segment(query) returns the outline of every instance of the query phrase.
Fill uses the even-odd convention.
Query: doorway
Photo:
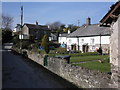
[[[89,46],[87,45],[82,45],[82,50],[84,53],[88,52]]]

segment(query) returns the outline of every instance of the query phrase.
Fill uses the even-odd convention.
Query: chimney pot
[[[36,25],[38,25],[38,22],[36,20]]]
[[[91,18],[89,16],[86,20],[86,25],[90,25],[91,23]]]

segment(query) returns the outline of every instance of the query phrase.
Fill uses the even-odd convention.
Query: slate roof
[[[30,24],[25,23],[24,25],[25,25],[30,29],[38,29],[36,30],[40,29],[45,30],[50,30],[47,26],[43,25]]]
[[[96,36],[100,36],[101,33],[102,36],[106,35],[110,36],[110,28],[108,27],[101,27],[97,24],[93,24],[86,26],[82,26],[75,31],[69,35],[67,36],[70,37],[85,37]]]
[[[58,36],[60,37],[66,37],[70,34],[66,33],[63,33]]]
[[[52,33],[51,32],[51,37],[54,36],[52,37],[57,37],[57,35]]]

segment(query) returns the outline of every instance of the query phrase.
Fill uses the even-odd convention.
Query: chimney
[[[38,25],[38,22],[36,20],[36,25]]]
[[[86,25],[90,25],[91,23],[91,18],[89,16],[86,20]]]
[[[68,32],[69,35],[71,33],[69,29]]]
[[[50,28],[50,26],[48,25],[49,30]]]

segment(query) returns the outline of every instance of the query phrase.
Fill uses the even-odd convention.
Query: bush
[[[100,48],[96,51],[102,55],[102,48]]]
[[[49,40],[47,35],[43,35],[45,36],[43,37],[41,45],[47,54],[49,53]]]
[[[32,43],[28,40],[22,40],[22,49],[29,49],[31,44]]]
[[[14,45],[20,42],[19,36],[17,35],[15,35],[12,40]]]
[[[3,30],[2,31],[2,43],[12,42],[11,41],[13,37],[12,34],[12,30],[6,29],[8,30],[5,29]]]
[[[64,54],[67,53],[67,52],[66,48],[64,48],[58,47],[60,48],[57,48],[56,52],[60,54]]]
[[[49,45],[50,47],[59,48],[60,44],[58,43],[50,42]]]

